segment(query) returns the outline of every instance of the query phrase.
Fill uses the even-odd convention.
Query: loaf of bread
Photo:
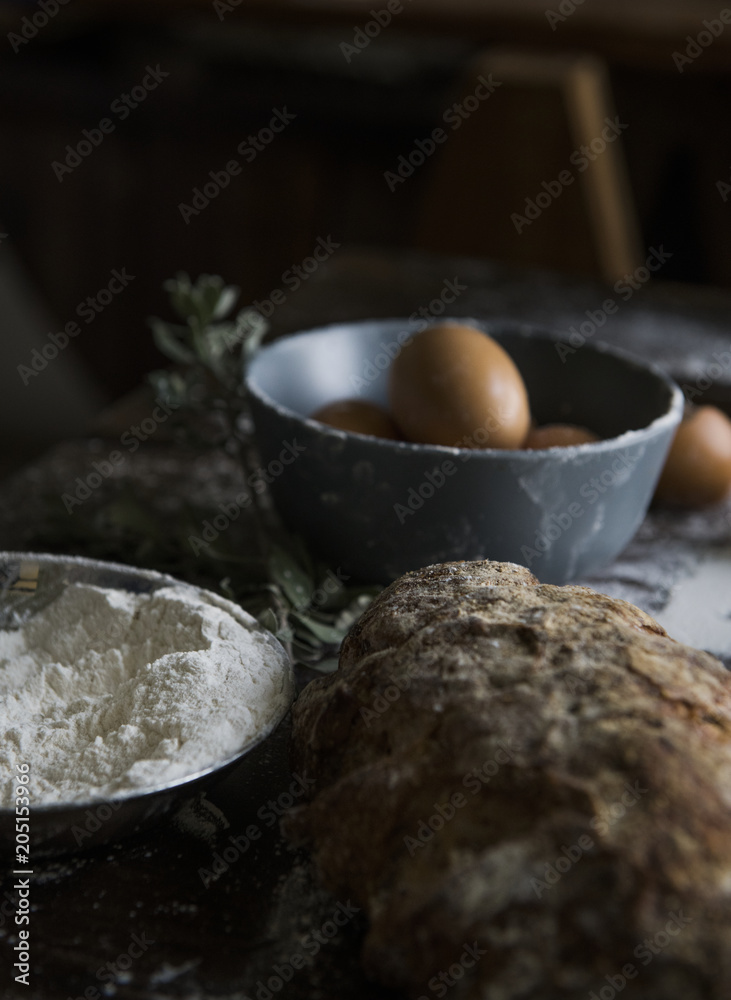
[[[289,836],[310,844],[323,879],[339,898],[356,900],[369,917],[362,962],[369,977],[418,999],[448,996],[454,1000],[646,1000],[728,1000],[731,996],[731,677],[714,657],[676,643],[645,612],[582,587],[541,585],[527,570],[510,564],[469,562],[433,566],[404,576],[382,593],[345,640],[338,671],[307,686],[294,709],[293,764],[297,772],[315,780],[309,801],[290,816]]]

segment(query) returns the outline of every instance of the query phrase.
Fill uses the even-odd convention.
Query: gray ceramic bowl
[[[286,705],[244,745],[224,759],[212,761],[199,770],[167,782],[103,799],[30,805],[30,857],[67,853],[108,843],[145,828],[192,796],[221,779],[245,760],[256,768],[256,751],[285,716],[294,697],[294,679],[291,663],[280,643],[268,632],[255,623],[251,626],[264,635],[276,654],[288,700]],[[162,587],[182,589],[202,603],[223,607],[237,619],[251,625],[251,618],[236,605],[206,590],[186,584],[165,574],[97,560],[41,554],[2,552],[0,556],[0,629],[15,628],[55,598],[68,584],[79,582],[136,593],[149,593]],[[16,835],[16,816],[13,808],[0,808],[0,843],[8,853],[13,851]],[[102,639],[108,645],[115,642],[114,635]]]
[[[643,519],[683,409],[681,390],[662,371],[601,344],[583,346],[562,360],[550,332],[511,324],[461,319],[487,331],[512,355],[527,385],[533,415],[538,423],[569,422],[590,427],[603,439],[599,443],[540,451],[473,450],[390,441],[336,430],[307,418],[319,406],[351,396],[387,405],[388,365],[412,327],[407,320],[396,319],[336,324],[281,339],[264,348],[252,362],[247,376],[259,449],[276,506],[288,528],[304,537],[316,554],[358,580],[385,582],[413,569],[436,562],[487,558],[526,564],[542,581],[562,583],[589,573],[610,562],[631,539]]]

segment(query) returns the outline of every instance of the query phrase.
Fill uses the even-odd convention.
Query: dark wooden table
[[[269,817],[272,806],[284,806],[290,781],[286,724],[247,764],[144,834],[107,847],[35,864],[32,887],[30,987],[12,981],[14,933],[8,906],[0,909],[1,997],[40,1000],[113,997],[146,1000],[180,997],[224,1000],[325,1000],[386,998],[392,994],[366,981],[358,968],[358,952],[365,922],[356,913],[334,937],[328,936],[338,901],[320,888],[305,854],[290,849]],[[475,262],[342,251],[272,317],[278,334],[336,319],[407,315],[437,299],[445,279],[465,286],[454,307],[454,315],[512,317],[569,332],[613,297],[620,306],[591,337],[606,340],[660,363],[683,384],[700,392],[697,402],[714,401],[731,409],[731,346],[731,296],[707,290],[645,286],[627,299],[617,290]],[[731,667],[731,502],[700,514],[651,511],[633,543],[615,564],[588,583],[600,590],[628,598],[661,618],[670,632],[720,654]],[[61,494],[99,458],[104,457],[133,418],[121,407],[103,437],[67,443],[0,486],[0,549],[56,550],[144,563],[144,550],[104,548],[103,521],[91,535],[62,508]],[[157,436],[122,464],[94,500],[100,518],[113,500],[131,491],[150,515],[168,519],[185,503],[206,512],[237,491],[242,471],[225,454],[184,452]],[[178,575],[216,588],[221,580],[190,558]],[[233,549],[246,550],[247,528],[243,521],[227,537]],[[206,877],[226,850],[231,862],[213,882]],[[241,838],[252,825],[262,834],[244,848]],[[2,892],[8,893],[13,877],[5,873]],[[299,681],[306,684],[313,672],[301,670]]]

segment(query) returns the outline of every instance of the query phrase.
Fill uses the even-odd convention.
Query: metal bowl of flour
[[[81,583],[136,594],[149,594],[161,588],[180,589],[197,602],[224,610],[250,631],[258,633],[269,648],[275,667],[274,677],[281,683],[281,703],[254,735],[225,758],[207,762],[206,766],[169,781],[102,798],[43,804],[30,803],[30,816],[17,819],[15,806],[0,808],[0,840],[7,857],[16,857],[16,869],[22,870],[26,828],[19,825],[28,822],[30,868],[34,857],[72,852],[114,842],[147,827],[193,796],[227,776],[237,765],[255,767],[257,751],[286,715],[294,696],[294,677],[291,663],[280,643],[240,607],[211,592],[182,582],[168,575],[118,564],[79,558],[43,554],[0,552],[0,629],[7,631],[17,630],[34,615],[57,599],[69,584]],[[90,641],[112,644],[116,637],[113,625],[106,635],[92,636]],[[73,770],[74,760],[68,759],[68,767]],[[5,741],[13,734],[4,733]]]
[[[681,390],[657,368],[599,343],[561,351],[550,331],[514,323],[460,319],[487,332],[512,356],[525,381],[536,423],[574,423],[588,427],[602,438],[600,442],[540,451],[455,448],[382,439],[335,429],[308,418],[318,408],[339,399],[359,397],[387,407],[389,366],[415,328],[406,318],[340,323],[282,338],[264,347],[249,366],[247,380],[262,463],[272,472],[270,489],[279,512],[289,529],[305,538],[314,552],[354,578],[382,583],[429,564],[457,560],[495,559],[527,565],[542,582],[562,583],[585,576],[610,562],[629,542],[644,517],[684,406]]]

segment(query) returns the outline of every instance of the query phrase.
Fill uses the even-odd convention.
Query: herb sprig
[[[245,383],[245,368],[258,351],[269,327],[265,319],[253,308],[242,309],[231,319],[240,289],[226,285],[219,276],[202,275],[193,283],[184,272],[163,284],[178,322],[170,323],[154,317],[149,320],[156,346],[173,362],[174,368],[152,372],[149,377],[157,396],[176,406],[179,428],[193,442],[219,446],[240,459],[247,479],[255,466],[250,434],[252,428]],[[222,539],[208,549],[207,558],[227,572],[220,582],[221,591],[249,610],[266,627],[275,633],[295,660],[327,671],[337,664],[332,655],[380,588],[353,588],[337,573],[315,563],[300,540],[289,537],[279,522],[267,498],[256,494],[251,508],[259,550],[256,555],[238,553]]]

